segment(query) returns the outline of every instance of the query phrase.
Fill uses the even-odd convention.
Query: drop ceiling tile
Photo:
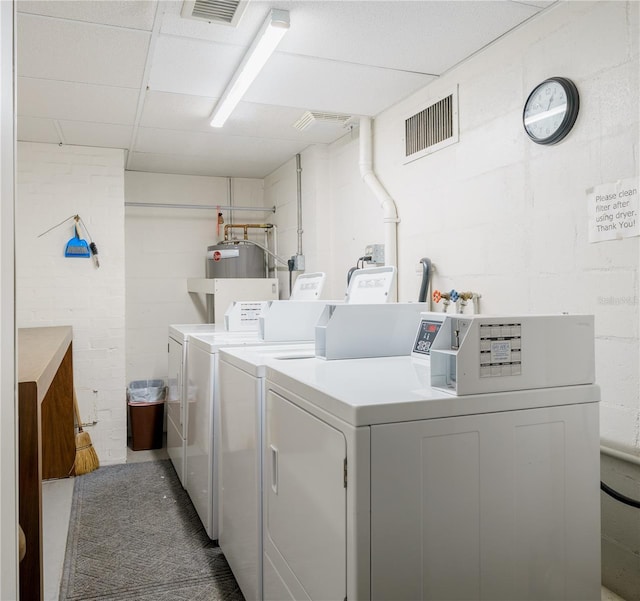
[[[93,0],[89,2],[80,2],[76,0],[57,0],[53,2],[49,0],[20,0],[16,5],[16,10],[19,12],[74,20],[150,31],[152,28],[157,2],[153,1],[109,0]]]
[[[51,143],[57,143],[61,142],[59,135],[56,129],[55,124],[53,119],[38,118],[23,116],[17,118],[17,140],[21,141]]]
[[[211,129],[209,125],[209,117],[215,103],[214,99],[202,96],[196,96],[154,91],[149,91],[146,95],[140,122],[141,126],[160,128],[207,132]]]
[[[297,56],[276,52],[243,98],[249,102],[298,107],[305,107],[310,110],[326,111],[357,115],[374,116],[435,79],[431,76],[414,73]]]
[[[557,2],[557,0],[510,0],[513,2],[533,6],[539,8],[545,8]]]
[[[132,137],[133,126],[73,121],[60,121],[59,124],[66,144],[110,148],[128,148]]]
[[[134,88],[140,88],[150,37],[147,32],[54,19],[19,13],[17,40],[18,73],[22,76]]]
[[[127,169],[131,171],[145,171],[149,172],[224,177],[263,178],[290,159],[292,155],[289,151],[266,154],[262,148],[258,151],[249,152],[245,150],[224,152],[220,155],[203,157],[164,154],[140,153],[136,152],[132,153]]]
[[[349,131],[341,124],[317,122],[311,124],[307,129],[300,131],[294,127],[294,123],[300,119],[308,108],[289,107],[247,102],[240,102],[221,130],[227,135],[250,136],[301,141],[307,144],[322,143],[331,143]]]
[[[17,90],[17,104],[18,114],[23,116],[120,124],[133,124],[135,117],[139,92],[133,89],[121,88],[18,77]]]
[[[303,141],[307,143],[330,143],[345,133],[346,129],[340,125],[313,124],[307,130],[300,132],[292,126],[302,116],[306,109],[241,102],[221,130],[213,130],[209,124],[211,111],[215,104],[215,99],[160,92],[149,92],[146,97],[140,123],[141,126],[152,128],[194,131],[206,133],[220,133],[224,135],[255,136],[261,138],[271,138]]]
[[[243,47],[160,35],[157,41],[152,62],[149,84],[149,88],[154,91],[172,92],[198,96],[219,97],[232,76],[244,53]]]
[[[321,0],[303,0],[287,3],[290,13],[291,27],[278,47],[278,51],[360,64],[438,75],[540,10],[534,6],[501,0],[463,1],[409,1],[397,0],[328,2]]]
[[[290,157],[304,148],[307,144],[293,140],[284,140],[228,135],[216,132],[208,133],[192,132],[147,128],[140,127],[138,131],[134,152],[163,154],[198,155],[221,158],[228,153],[237,153],[247,152],[250,156],[257,152],[267,155],[271,153],[288,152]],[[175,151],[180,148],[180,152]]]

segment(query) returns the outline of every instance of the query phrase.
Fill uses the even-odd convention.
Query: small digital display
[[[421,322],[417,337],[414,346],[414,352],[425,355],[429,355],[430,353],[431,346],[441,326],[441,322],[424,319]]]

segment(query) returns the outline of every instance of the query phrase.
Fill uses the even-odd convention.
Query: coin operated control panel
[[[431,348],[435,340],[444,320],[444,314],[440,313],[422,313],[412,352],[412,357],[418,359],[426,359],[430,357]]]
[[[431,360],[431,385],[435,388],[457,395],[479,394],[575,385],[593,384],[595,380],[594,321],[593,315],[563,315],[496,316],[447,316],[430,346]],[[419,330],[416,342],[421,338]]]

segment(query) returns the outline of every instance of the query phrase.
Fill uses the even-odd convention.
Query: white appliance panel
[[[216,332],[220,328],[213,324],[174,324],[169,326],[168,353],[168,377],[169,381],[167,409],[167,452],[177,473],[183,488],[186,488],[187,471],[186,466],[187,428],[188,430],[187,409],[188,402],[193,401],[193,387],[187,382],[187,351],[190,335]]]
[[[413,342],[423,314],[428,311],[428,303],[410,303],[368,304],[346,304],[336,305],[328,304],[320,315],[315,328],[315,348],[316,356],[329,360],[352,359],[371,357],[399,356],[411,354]],[[433,314],[434,319],[443,319],[441,314]]]
[[[221,359],[219,363],[220,400],[219,513],[219,544],[247,601],[260,600],[262,596],[262,521],[260,497],[262,493],[261,471],[262,453],[262,380],[251,375]]]
[[[264,587],[263,601],[310,601],[310,598],[294,578],[287,584],[280,574],[288,571],[286,565],[282,565],[278,566],[274,565],[273,558],[266,554],[264,555]]]
[[[320,298],[326,279],[326,274],[322,272],[316,272],[312,273],[305,273],[298,275],[294,283],[293,289],[290,295],[290,300],[317,300]]]
[[[372,598],[397,601],[466,599],[491,601],[510,600],[547,601],[561,599],[600,599],[599,495],[592,488],[597,485],[599,462],[594,450],[599,444],[597,403],[373,426],[371,436],[371,564]]]
[[[266,342],[272,343],[277,342],[306,341],[312,342],[315,336],[316,324],[326,306],[328,301],[317,301],[313,300],[303,301],[287,300],[289,301],[271,301],[267,305],[259,318],[259,336]]]
[[[344,464],[346,457],[346,442],[343,433],[269,390],[266,399],[265,449],[264,464],[264,530],[270,546],[285,562],[299,584],[311,599],[344,599],[346,595],[346,493],[344,478]],[[277,593],[266,588],[273,579],[269,576],[265,581],[265,598],[273,598]]]
[[[218,485],[218,466],[220,455],[220,401],[218,368],[220,349],[227,347],[245,347],[254,346],[264,348],[264,342],[257,337],[256,332],[231,332],[220,331],[213,333],[196,334],[189,337],[187,349],[187,367],[184,379],[188,379],[186,411],[187,432],[185,458],[186,488],[210,538],[218,539],[219,494]]]
[[[443,324],[431,347],[431,385],[456,395],[464,395],[588,384],[595,382],[594,317],[590,315],[558,315],[518,316],[447,315]]]
[[[262,466],[263,448],[265,363],[275,357],[313,357],[313,343],[295,343],[290,345],[260,345],[220,349],[218,367],[220,418],[220,447],[218,455],[219,481],[219,543],[246,600],[263,599],[262,588],[263,577],[262,556],[262,487],[263,477]],[[292,598],[300,595],[307,596],[299,590]]]
[[[214,520],[214,512],[212,496],[214,477],[213,401],[215,377],[215,359],[218,355],[209,353],[191,342],[188,348],[188,376],[194,392],[193,402],[188,404],[188,415],[189,427],[187,433],[186,462],[187,474],[186,489],[209,537],[213,539],[217,539],[217,526]]]
[[[185,445],[185,439],[183,425],[183,367],[185,360],[182,350],[186,351],[186,346],[169,337],[168,376],[168,387],[166,407],[167,411],[167,452],[182,485],[186,487],[185,474],[185,455],[184,451]]]

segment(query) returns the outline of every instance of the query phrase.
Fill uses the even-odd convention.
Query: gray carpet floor
[[[243,601],[243,597],[219,547],[210,541],[186,492],[181,486],[169,460],[104,467],[76,478],[59,601],[101,600],[108,601]]]

